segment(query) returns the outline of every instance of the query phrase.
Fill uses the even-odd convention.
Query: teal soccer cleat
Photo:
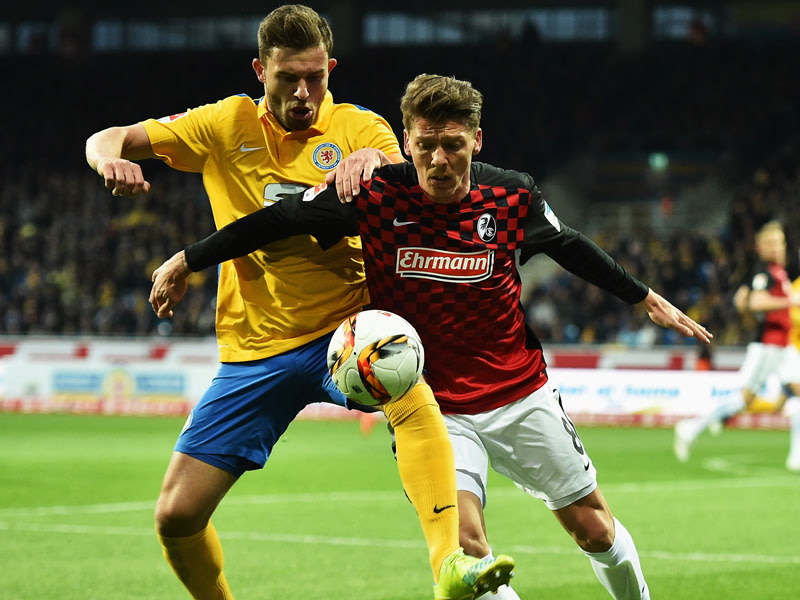
[[[445,559],[440,569],[439,582],[434,587],[434,600],[472,600],[488,592],[496,592],[499,587],[508,583],[513,575],[514,561],[510,556],[502,555],[492,558],[478,559],[465,554],[460,548]]]

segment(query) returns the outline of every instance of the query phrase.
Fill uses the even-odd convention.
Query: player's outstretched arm
[[[189,275],[191,271],[186,261],[185,252],[181,250],[166,261],[153,272],[151,279],[153,283],[149,297],[149,301],[158,318],[173,317],[173,309],[186,293]]]
[[[654,323],[663,327],[672,329],[688,337],[694,337],[703,342],[710,343],[713,336],[705,327],[699,324],[674,306],[660,295],[651,290],[641,303]]]
[[[749,303],[750,289],[748,285],[740,285],[737,289],[733,297],[733,304],[739,314],[746,314],[749,310]]]
[[[332,246],[345,236],[359,234],[353,205],[343,205],[337,201],[335,189],[321,185],[287,197],[280,202],[237,219],[203,239],[178,252],[156,269],[151,278],[153,284],[149,298],[150,304],[159,318],[173,317],[173,308],[186,294],[188,274],[250,253],[269,243],[297,234],[312,234],[321,248],[326,249]]]
[[[387,155],[375,148],[364,148],[355,151],[343,159],[337,167],[326,175],[325,184],[332,185],[335,181],[338,197],[341,202],[351,202],[360,190],[360,182],[371,178],[375,170],[383,166],[394,163],[405,162],[401,153]]]
[[[112,191],[112,195],[133,197],[141,193],[148,193],[151,184],[145,179],[140,165],[131,161],[155,157],[146,131],[141,124],[124,127],[111,127],[95,133],[87,139],[85,149],[86,158],[89,165],[104,178],[106,188]]]
[[[800,294],[793,292],[787,297],[773,295],[767,290],[752,290],[748,298],[748,307],[750,311],[757,313],[761,313],[800,306]]]

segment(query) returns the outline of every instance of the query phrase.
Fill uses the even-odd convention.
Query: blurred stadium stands
[[[797,276],[800,228],[800,20],[788,9],[789,22],[758,20],[738,2],[689,2],[688,24],[675,35],[653,35],[632,51],[612,18],[609,37],[600,39],[548,40],[541,30],[522,34],[496,19],[497,27],[477,32],[472,15],[466,41],[369,46],[343,37],[334,17],[333,27],[345,55],[330,78],[335,100],[358,103],[383,114],[401,134],[398,101],[406,81],[420,72],[436,72],[470,79],[485,95],[483,161],[532,172],[562,219],[590,234],[637,275],[714,330],[718,344],[743,344],[751,335],[729,303],[751,260],[753,230],[773,216],[785,221],[790,248],[790,275]],[[169,48],[93,50],[92,25],[114,13],[81,20],[54,42],[48,22],[7,6],[0,14],[0,77],[5,117],[0,142],[0,335],[212,336],[215,272],[194,275],[191,290],[171,321],[157,322],[147,302],[150,272],[174,251],[214,229],[199,177],[177,173],[151,161],[144,166],[153,192],[135,200],[113,198],[83,160],[83,142],[95,130],[173,113],[235,93],[262,94],[249,64],[255,51],[255,30],[235,33],[236,43],[210,49]],[[646,316],[538,260],[527,270],[530,317],[543,341],[561,343],[683,344],[688,342],[649,327]],[[640,6],[638,2],[574,2],[578,7]],[[731,16],[744,13],[748,28],[731,29]],[[417,23],[430,23],[422,9],[405,8]],[[496,7],[517,10],[517,2],[500,2]],[[266,9],[243,3],[250,15]],[[355,13],[361,4],[348,2],[348,10]],[[603,30],[602,19],[587,31]],[[552,9],[554,3],[526,3]]]

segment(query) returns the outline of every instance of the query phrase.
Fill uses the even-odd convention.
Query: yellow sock
[[[747,412],[754,413],[771,413],[776,412],[777,406],[775,402],[756,397],[747,406]]]
[[[395,402],[384,407],[384,411],[395,432],[397,447],[397,461],[399,473],[406,493],[416,510],[427,542],[434,581],[438,582],[439,570],[444,559],[459,548],[458,515],[454,457],[446,427],[430,387],[426,384],[418,384],[406,395]]]
[[[172,538],[159,536],[165,558],[191,595],[196,600],[234,600],[223,572],[223,553],[221,543],[213,526],[210,521],[206,528],[191,536]]]

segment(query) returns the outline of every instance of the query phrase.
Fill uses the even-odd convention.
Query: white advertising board
[[[186,414],[204,393],[217,371],[216,343],[212,340],[190,342],[35,339],[4,346],[6,354],[0,358],[0,410],[26,412],[72,412],[118,414]],[[738,376],[735,370],[696,371],[689,368],[669,369],[679,356],[681,364],[690,364],[691,355],[658,349],[648,356],[646,350],[624,351],[582,347],[574,350],[581,361],[595,363],[596,368],[550,367],[548,371],[551,382],[559,388],[565,409],[577,423],[652,426],[670,426],[680,418],[705,413],[732,394],[740,394]],[[358,419],[358,413],[327,404],[314,404],[304,409],[299,418],[324,419]],[[750,427],[785,427],[788,423],[782,415],[755,415]],[[562,350],[550,363],[569,362],[570,354]],[[608,361],[638,366],[634,368],[608,368]]]

